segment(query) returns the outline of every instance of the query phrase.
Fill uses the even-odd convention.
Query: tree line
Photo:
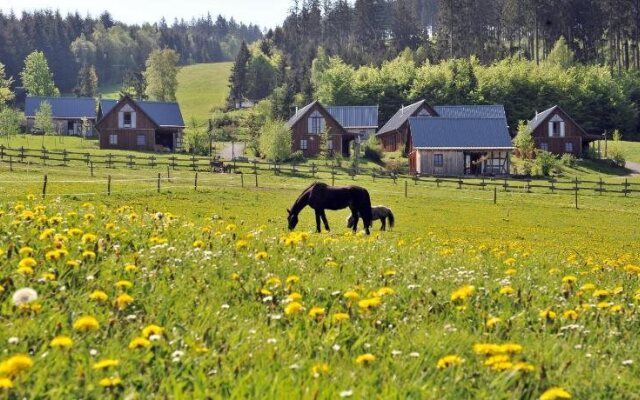
[[[23,86],[19,73],[23,68],[26,57],[35,50],[42,51],[48,61],[57,87],[64,93],[69,93],[78,88],[80,79],[99,79],[102,84],[118,84],[136,78],[145,68],[145,63],[152,51],[166,48],[175,50],[180,64],[233,60],[243,41],[252,42],[263,36],[258,26],[251,24],[247,25],[219,16],[214,20],[210,15],[188,21],[176,20],[170,25],[164,20],[154,24],[128,25],[115,21],[107,11],[95,18],[74,13],[63,17],[59,11],[44,10],[31,12],[24,12],[20,15],[0,13],[0,63],[5,64],[5,74],[13,79],[14,86]]]

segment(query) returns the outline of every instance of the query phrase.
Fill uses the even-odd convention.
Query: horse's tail
[[[387,208],[388,214],[389,224],[392,229],[394,227],[395,219],[393,214],[391,210]]]

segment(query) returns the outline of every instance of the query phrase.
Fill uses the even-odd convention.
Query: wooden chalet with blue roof
[[[298,110],[287,122],[287,126],[292,130],[292,151],[302,151],[305,157],[313,157],[320,154],[320,137],[326,130],[328,134],[327,148],[330,154],[340,154],[344,157],[349,157],[349,148],[352,141],[365,139],[376,131],[378,124],[378,106],[338,106],[324,107],[319,101],[315,101]]]
[[[95,126],[97,117],[96,110],[97,105],[95,98],[85,97],[59,97],[37,96],[28,96],[25,100],[26,131],[33,132],[36,114],[39,110],[42,103],[46,101],[50,104],[52,112],[52,117],[55,127],[57,133],[63,135],[72,135],[79,136],[83,135],[83,119],[87,119],[88,128],[84,135],[89,136],[95,136]]]
[[[100,149],[121,149],[151,151],[174,152],[181,148],[183,139],[182,132],[185,127],[180,109],[177,103],[171,102],[136,101],[127,95],[118,101],[114,100],[101,100],[99,110],[99,120],[96,126],[100,136]]]

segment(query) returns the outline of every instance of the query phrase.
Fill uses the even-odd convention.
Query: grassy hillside
[[[232,62],[225,62],[219,63],[196,64],[182,67],[178,74],[178,83],[177,100],[180,105],[183,116],[186,123],[194,118],[201,122],[208,118],[211,110],[214,107],[223,105],[228,94],[228,78],[230,74]],[[105,85],[100,90],[103,98],[112,99],[118,99],[119,93],[120,85]]]
[[[198,64],[182,67],[178,75],[178,84],[177,98],[181,108],[186,123],[193,118],[202,121],[206,120],[209,116],[210,112],[213,107],[224,105],[225,100],[228,94],[228,80],[232,64],[230,61],[225,63],[203,64]]]

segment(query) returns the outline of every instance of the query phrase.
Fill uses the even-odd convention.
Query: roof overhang
[[[348,130],[349,129],[376,129],[379,127],[375,126],[344,126],[343,128]]]
[[[482,151],[503,150],[513,150],[515,147],[420,147],[414,146],[414,149],[421,150],[471,150]]]

